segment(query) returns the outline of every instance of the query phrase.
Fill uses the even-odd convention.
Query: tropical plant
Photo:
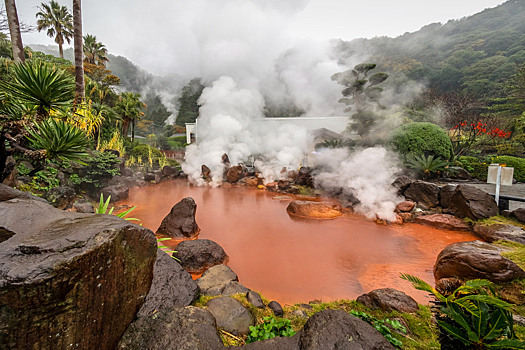
[[[171,256],[174,259],[180,262],[180,259],[179,259],[173,255],[173,254],[177,252],[176,250],[169,250],[171,249],[167,246],[162,244],[160,245],[158,245],[158,250],[159,249]],[[162,238],[157,238],[157,243],[163,242],[166,241],[171,240],[173,239],[169,237],[166,237]]]
[[[351,140],[334,139],[332,140],[326,140],[317,144],[316,143],[316,148],[329,148],[333,149],[338,148],[350,148],[354,146],[355,146],[355,141]]]
[[[256,326],[250,326],[250,333],[247,338],[246,342],[251,343],[256,341],[268,339],[276,337],[289,337],[293,336],[296,332],[292,328],[290,324],[290,320],[286,319],[277,319],[273,317],[263,317],[263,323]]]
[[[403,326],[399,320],[391,320],[387,318],[385,319],[379,319],[375,317],[364,312],[360,311],[351,310],[350,314],[363,320],[371,325],[378,331],[393,345],[399,348],[404,344],[401,341],[394,337],[392,333],[392,330],[398,331],[406,334],[406,327]]]
[[[438,157],[434,157],[433,155],[429,155],[428,157],[424,155],[408,155],[406,165],[410,168],[416,170],[423,178],[427,179],[439,173],[446,171],[446,170],[450,162],[444,161]]]
[[[406,274],[401,274],[401,278],[411,282],[414,288],[431,293],[437,298],[439,307],[437,322],[441,329],[470,349],[525,349],[525,342],[518,340],[514,332],[511,309],[512,305],[499,298],[492,282],[480,279],[471,280],[456,289],[448,296],[443,295],[427,283],[417,277]]]
[[[60,107],[69,106],[73,99],[74,86],[71,76],[65,72],[41,62],[34,63],[26,63],[14,65],[14,74],[12,79],[1,84],[2,89],[13,99],[31,108],[36,108],[37,114],[42,119],[48,116],[50,111],[59,109]]]
[[[120,175],[120,170],[119,165],[121,161],[119,160],[118,156],[111,152],[104,152],[94,151],[92,156],[85,159],[87,166],[79,170],[79,179],[78,184],[82,184],[86,188],[97,188],[104,187],[111,178],[117,175]]]
[[[34,148],[42,150],[45,150],[45,156],[49,159],[74,161],[85,165],[83,161],[88,155],[85,150],[89,143],[89,139],[85,133],[76,127],[61,120],[56,120],[50,117],[48,120],[35,123],[33,128],[28,129],[29,134],[28,138]]]
[[[83,37],[84,41],[83,46],[84,58],[84,62],[101,66],[105,67],[107,61],[108,62],[107,54],[107,50],[104,44],[96,41],[96,36],[88,34]]]
[[[135,206],[127,209],[127,210],[117,214],[113,214],[114,208],[115,207],[111,207],[108,212],[108,208],[109,204],[111,197],[112,196],[108,196],[106,200],[104,202],[104,197],[102,193],[101,192],[99,204],[98,208],[95,208],[95,214],[101,214],[114,215],[125,220],[132,221],[141,221],[137,218],[132,218],[126,217],[130,212],[137,208]]]
[[[69,9],[65,6],[61,6],[58,2],[51,0],[49,4],[42,3],[36,16],[38,18],[37,23],[38,32],[47,28],[47,35],[54,38],[59,47],[59,54],[60,58],[64,58],[63,51],[63,45],[65,42],[70,43],[73,33],[73,19]]]
[[[125,136],[128,134],[128,128],[131,123],[131,141],[134,142],[135,122],[144,114],[141,109],[146,107],[144,103],[140,101],[141,95],[136,93],[130,92],[123,92],[120,96],[114,109],[121,118],[122,120],[122,129],[121,134]]]

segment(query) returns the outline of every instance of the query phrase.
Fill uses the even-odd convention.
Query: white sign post
[[[511,186],[513,182],[513,177],[514,167],[506,167],[499,164],[490,164],[488,170],[487,183],[496,184],[495,199],[496,202],[499,206],[500,188],[501,185],[507,186]]]

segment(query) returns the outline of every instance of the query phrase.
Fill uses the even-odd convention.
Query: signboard
[[[513,182],[513,178],[514,168],[510,167],[501,166],[501,168],[499,164],[491,164],[488,169],[487,183],[494,184],[498,184],[498,168],[502,169],[501,170],[500,176],[500,184],[506,186],[511,186]]]

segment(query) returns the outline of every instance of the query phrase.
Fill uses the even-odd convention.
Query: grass
[[[488,226],[496,224],[513,225],[525,229],[525,224],[522,223],[517,220],[512,218],[509,218],[499,215],[488,218],[476,221],[473,221],[469,219],[465,220],[476,224],[480,224],[486,226]]]

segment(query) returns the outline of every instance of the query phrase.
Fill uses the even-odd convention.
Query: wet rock
[[[211,299],[207,303],[208,311],[215,317],[218,327],[226,331],[235,335],[244,335],[249,333],[250,331],[249,327],[255,325],[255,319],[251,312],[243,306],[240,302],[233,298],[224,296]]]
[[[50,204],[59,209],[64,209],[71,208],[76,195],[75,190],[72,188],[64,186],[59,186],[51,189],[44,194],[44,197]]]
[[[286,210],[287,210],[288,214],[297,216],[301,217],[317,219],[331,219],[336,218],[342,215],[342,207],[338,204],[330,202],[299,201],[291,201]]]
[[[265,340],[259,341],[254,342],[243,346],[243,350],[299,350],[299,346],[298,344],[299,338],[295,336],[293,337],[277,337]]]
[[[225,153],[224,153],[221,158],[222,163],[226,165],[227,166],[231,165],[230,164],[230,161],[228,155]]]
[[[396,188],[398,191],[397,190],[398,195],[403,195],[404,192],[413,181],[412,179],[407,176],[403,175],[397,178],[396,178],[392,184],[392,186]]]
[[[94,209],[93,205],[89,202],[85,201],[78,201],[73,204],[73,208],[76,212],[81,213],[94,213]]]
[[[518,220],[519,222],[524,223],[525,223],[525,208],[519,208],[514,210],[513,210],[510,215],[512,217]]]
[[[110,201],[111,203],[123,200],[128,198],[129,194],[129,188],[125,186],[121,185],[116,185],[112,186],[109,186],[104,188],[99,192],[103,194],[105,201],[110,195],[111,197]]]
[[[136,178],[132,176],[115,176],[109,181],[108,185],[111,186],[116,186],[120,185],[129,188],[136,186],[137,186],[137,182],[138,183]]]
[[[125,168],[121,169],[121,176],[124,177],[133,177],[134,175],[133,169],[124,167]]]
[[[182,241],[177,247],[177,252],[173,255],[178,258],[183,268],[190,273],[198,274],[203,272],[213,266],[222,264],[226,262],[228,258],[228,256],[220,245],[213,241],[206,239],[199,239],[195,240]]]
[[[249,302],[254,306],[258,308],[264,308],[264,304],[261,297],[259,293],[250,290],[250,291],[247,292],[246,297],[248,301]]]
[[[485,241],[489,243],[499,240],[506,240],[515,242],[525,244],[525,230],[519,227],[512,225],[497,224],[486,226],[487,225],[476,224],[474,227],[474,232],[481,238]]]
[[[445,230],[466,231],[470,229],[468,225],[463,221],[455,216],[448,214],[433,214],[431,215],[426,215],[418,216],[415,220],[416,223],[421,224],[432,227]]]
[[[201,168],[201,174],[204,180],[211,180],[211,169],[205,165],[202,165]]]
[[[0,202],[9,200],[17,198],[24,199],[30,199],[39,201],[47,203],[47,201],[46,200],[39,197],[35,196],[28,192],[21,191],[3,184],[0,184]]]
[[[472,178],[468,171],[463,168],[459,167],[449,167],[446,172],[446,176],[449,178],[454,179],[464,180],[468,180],[472,179]]]
[[[440,190],[438,186],[432,183],[421,181],[413,181],[407,188],[404,192],[404,196],[409,200],[422,204],[429,208],[431,208],[439,205],[439,196]]]
[[[438,256],[434,268],[434,276],[436,280],[453,277],[463,280],[472,279],[486,279],[496,283],[502,283],[525,277],[525,272],[512,261],[501,256],[504,249],[490,244],[479,241],[473,241],[471,242],[464,242],[454,243],[446,247]]]
[[[403,212],[396,215],[399,216],[401,218],[402,222],[411,222],[413,219],[414,215],[411,213],[403,213]]]
[[[157,182],[156,180],[156,176],[155,174],[151,172],[148,172],[144,174],[144,181],[149,182]]]
[[[346,349],[351,350],[365,349],[376,350],[395,350],[389,341],[384,338],[380,333],[367,323],[349,314],[342,310],[323,310],[310,317],[301,331],[294,336],[299,338],[298,348],[302,350]]]
[[[362,295],[357,298],[356,301],[371,309],[375,310],[379,309],[385,312],[389,312],[396,311],[408,313],[413,313],[419,311],[418,303],[411,297],[402,292],[392,288],[385,288],[381,289],[377,289]]]
[[[301,167],[298,172],[295,182],[298,185],[314,188],[314,180],[312,174],[312,169],[311,169],[307,167]]]
[[[459,279],[455,278],[441,278],[443,279],[439,279],[436,283],[436,290],[442,294],[446,296],[450,295],[458,288],[462,285],[462,283]]]
[[[216,350],[225,349],[217,330],[215,318],[209,311],[191,306],[183,308],[165,309],[164,307],[154,314],[136,319],[129,327],[118,345],[117,349],[128,350],[140,350],[144,349],[153,350],[167,350],[171,349],[184,350]]]
[[[157,235],[162,235],[174,238],[193,238],[201,231],[195,220],[195,215],[197,206],[192,197],[186,197],[173,206],[169,214],[162,220],[161,224],[156,232]]]
[[[395,210],[396,213],[404,212],[408,212],[412,211],[415,206],[415,203],[411,201],[404,201],[402,202],[397,204]]]
[[[454,195],[457,185],[453,185],[449,184],[441,187],[440,196],[440,206],[444,208],[448,208],[451,207],[452,203],[452,196]]]
[[[257,187],[259,184],[259,180],[255,177],[247,177],[249,178],[245,178],[241,179],[241,183],[242,181],[246,186],[251,187]]]
[[[285,191],[290,188],[291,182],[291,180],[289,179],[282,179],[278,181],[278,187],[281,191]]]
[[[275,316],[279,317],[283,316],[284,312],[281,305],[276,301],[271,301],[270,303],[269,301],[268,308],[270,308],[272,310],[275,315]]]
[[[0,325],[0,343],[11,349],[27,349],[40,348],[43,344],[50,349],[63,349],[74,343],[78,349],[114,349],[122,335],[135,316],[150,288],[157,247],[155,237],[152,231],[111,215],[82,214],[58,210],[43,202],[24,199],[14,199],[0,203],[0,226],[15,235],[0,244]]]
[[[489,194],[473,186],[467,185],[458,185],[455,190],[448,207],[453,214],[460,217],[468,217],[474,220],[477,220],[494,216],[498,214],[498,207],[493,197]]]
[[[161,171],[161,177],[164,179],[173,179],[179,177],[180,172],[177,168],[177,167],[168,166],[164,166]]]
[[[230,183],[236,183],[241,177],[243,173],[244,168],[240,165],[236,165],[238,166],[233,166],[229,168],[226,174],[226,181]]]
[[[159,310],[188,306],[198,298],[200,290],[198,286],[189,273],[185,271],[179,263],[165,252],[158,250],[153,272],[153,278],[150,290],[142,306],[137,315],[139,317],[152,315]]]
[[[230,281],[225,287],[222,292],[222,295],[226,296],[230,296],[236,294],[245,294],[250,291],[249,290],[248,288],[236,281]]]
[[[218,265],[212,267],[205,271],[201,277],[196,280],[196,282],[201,290],[201,294],[211,296],[221,295],[224,289],[230,282],[234,281],[238,281],[238,277],[228,266],[224,265]]]

